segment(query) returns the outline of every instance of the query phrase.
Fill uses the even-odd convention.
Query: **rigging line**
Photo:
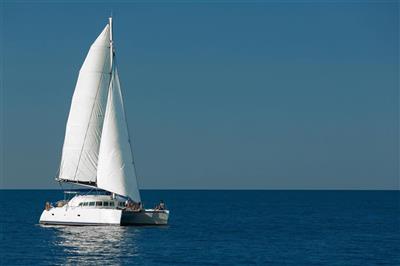
[[[59,180],[58,183],[60,187],[61,190],[64,190],[61,182]]]
[[[62,146],[61,153],[61,162],[58,167],[58,169],[56,173],[56,179],[58,179],[59,179],[60,175],[61,166],[62,162],[63,148]],[[59,180],[57,180],[59,182],[60,184]]]
[[[91,113],[89,118],[89,122],[85,132],[84,140],[83,143],[78,160],[77,166],[75,172],[73,179],[75,180],[76,179],[76,175],[80,164],[81,158],[85,144],[86,144],[86,139],[90,123],[93,113],[94,107],[96,104],[96,103],[102,82],[103,78],[103,73],[100,79],[96,93],[95,99],[92,106]],[[108,60],[105,60],[103,64],[103,68],[102,68],[103,70],[105,65],[107,61]],[[111,78],[110,81],[111,83]]]
[[[87,195],[91,192],[93,192],[91,191],[95,188],[91,188],[85,195]]]

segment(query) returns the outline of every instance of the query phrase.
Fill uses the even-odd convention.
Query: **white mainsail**
[[[134,202],[141,202],[140,195],[138,188],[129,135],[125,115],[118,74],[115,66],[114,69],[109,91],[106,111],[100,148],[97,175],[97,186],[102,189],[113,192],[117,194],[131,198]]]
[[[98,155],[105,110],[108,89],[111,75],[110,52],[110,28],[108,24],[92,45],[84,62],[81,68],[73,96],[69,115],[66,127],[65,137],[59,174],[59,179],[80,182],[96,182],[96,178]]]
[[[60,168],[59,177],[60,181],[74,182],[82,184],[88,184],[122,196],[128,197],[137,202],[141,201],[137,183],[135,169],[126,120],[118,74],[115,65],[112,41],[112,22],[110,18],[110,23],[103,30],[91,47],[80,71],[73,97],[69,116],[67,124]]]

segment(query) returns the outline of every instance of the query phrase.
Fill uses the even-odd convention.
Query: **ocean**
[[[168,226],[155,227],[83,226],[42,226],[37,223],[46,201],[53,201],[64,198],[61,190],[1,190],[0,217],[1,228],[0,265],[204,265],[400,265],[400,191],[288,191],[258,190],[254,191],[232,190],[142,190],[142,197],[145,207],[151,207],[161,199],[165,201],[171,212]]]

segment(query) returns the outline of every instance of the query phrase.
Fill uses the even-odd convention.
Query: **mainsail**
[[[140,202],[140,196],[137,183],[129,137],[118,75],[113,58],[112,32],[111,20],[92,45],[82,66],[79,75],[72,100],[71,107],[67,123],[61,162],[58,180],[63,181],[96,186],[102,189],[124,196],[129,197],[136,202]]]
[[[84,62],[81,68],[72,100],[69,116],[67,122],[61,162],[59,174],[59,179],[81,182],[95,182],[96,178],[98,155],[105,110],[111,70],[110,57],[109,25],[107,25],[92,45]]]

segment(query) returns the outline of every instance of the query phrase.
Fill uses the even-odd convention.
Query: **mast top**
[[[112,43],[113,40],[112,35],[112,14],[109,18],[109,22],[110,32],[110,42]]]
[[[110,72],[112,72],[113,66],[114,49],[113,45],[113,41],[112,26],[112,14],[109,18],[109,25],[110,37],[109,35],[110,41],[110,62],[111,68]]]

